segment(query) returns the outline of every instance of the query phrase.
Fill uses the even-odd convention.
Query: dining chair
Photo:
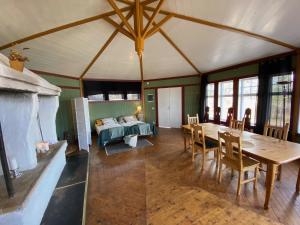
[[[273,126],[267,123],[265,123],[263,133],[264,136],[267,136],[279,139],[280,140],[287,141],[289,128],[289,123],[286,123],[283,127]],[[277,180],[280,181],[281,179],[282,167],[280,164],[277,168],[276,172],[277,176]],[[261,162],[260,167],[263,172],[264,170],[262,165],[263,165]]]
[[[244,125],[244,129],[248,131],[252,131],[251,128],[251,110],[250,108],[246,108],[244,115],[245,124]]]
[[[194,161],[195,157],[195,155],[199,153],[198,150],[199,149],[202,154],[202,170],[204,167],[205,161],[208,160],[212,160],[210,159],[206,159],[206,154],[213,151],[214,153],[214,159],[216,160],[217,164],[216,166],[218,167],[218,162],[217,158],[218,152],[218,144],[208,140],[205,137],[204,127],[200,125],[194,125],[192,131],[192,161]]]
[[[187,120],[189,125],[192,125],[199,124],[199,117],[197,113],[196,116],[192,117],[191,117],[188,113],[187,116]],[[191,147],[192,143],[192,135],[191,131],[186,131],[185,134],[185,136],[188,140],[188,146]],[[186,150],[186,147],[185,148]]]
[[[286,141],[288,136],[289,124],[290,123],[286,123],[285,126],[282,127],[274,126],[269,125],[271,124],[265,123],[264,128],[263,135],[266,136],[274,137],[275,138]]]
[[[196,116],[192,117],[188,114],[187,113],[188,123],[190,125],[195,124],[199,124],[199,117],[197,113]]]
[[[205,108],[205,112],[203,120],[204,124],[205,123],[209,122],[209,109],[210,109],[207,105]]]
[[[214,123],[216,124],[220,124],[220,117],[221,111],[221,107],[216,107],[214,115]]]
[[[229,126],[230,128],[237,129],[241,131],[244,131],[245,121],[245,119],[241,120],[241,121],[233,119],[231,119]]]
[[[233,118],[234,111],[233,107],[232,107],[228,108],[226,123],[226,125],[229,126],[230,124],[230,122]]]
[[[240,196],[241,190],[241,186],[246,183],[254,182],[254,188],[256,188],[258,171],[259,166],[259,162],[255,160],[243,155],[242,152],[241,138],[239,136],[235,136],[227,132],[221,133],[223,132],[218,132],[219,150],[218,158],[219,162],[219,168],[218,181],[220,184],[222,177],[222,166],[223,164],[231,168],[233,175],[233,170],[237,170],[239,174],[237,190],[236,197]],[[244,179],[244,173],[253,170],[254,174],[253,178]]]

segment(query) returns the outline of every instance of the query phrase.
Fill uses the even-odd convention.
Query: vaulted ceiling
[[[246,1],[236,0],[140,0],[142,19],[141,32],[147,30],[143,53],[143,73],[145,79],[150,79],[189,75],[207,72],[239,63],[295,50],[300,46],[300,0],[250,0]],[[49,1],[31,0],[22,1],[16,0],[0,0],[0,51],[8,56],[10,47],[17,43],[16,48],[28,47],[26,54],[30,59],[26,66],[31,69],[83,78],[108,79],[137,80],[141,78],[139,57],[136,52],[134,40],[138,30],[134,21],[136,17],[136,2],[132,0],[53,0]],[[114,6],[121,10],[122,16],[129,20],[126,25]],[[148,29],[145,28],[153,16],[153,20]]]

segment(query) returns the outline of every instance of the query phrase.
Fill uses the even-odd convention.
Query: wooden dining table
[[[267,165],[266,182],[266,187],[264,207],[266,209],[268,209],[270,199],[274,185],[276,169],[277,166],[281,165],[300,159],[300,144],[295,143],[293,142],[285,141],[266,136],[245,131],[241,131],[233,129],[220,125],[209,123],[200,123],[199,125],[203,126],[206,138],[210,139],[214,141],[218,141],[218,131],[223,132],[229,132],[236,136],[240,136],[242,141],[242,150],[244,154],[257,160]],[[193,126],[187,125],[183,125],[184,139],[184,146],[186,150],[187,133],[189,135]],[[299,168],[296,186],[296,192],[299,193],[300,187],[300,168]]]

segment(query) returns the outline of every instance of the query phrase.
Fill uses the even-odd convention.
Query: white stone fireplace
[[[34,181],[33,186],[29,185],[25,186],[29,188],[27,195],[20,197],[17,192],[14,200],[4,196],[5,199],[0,199],[3,204],[0,203],[0,224],[15,225],[39,225],[45,210],[65,164],[65,152],[67,145],[66,141],[58,142],[56,130],[56,116],[59,104],[59,96],[61,92],[60,88],[51,84],[36,74],[25,68],[22,73],[10,68],[8,58],[0,53],[0,119],[2,130],[5,149],[8,161],[14,158],[17,162],[20,171],[23,171],[27,177],[35,171],[40,170],[39,175]],[[43,170],[41,170],[40,157],[38,158],[36,151],[36,144],[42,141],[47,141],[51,145],[53,150],[50,158],[43,162]],[[1,165],[0,167],[0,175],[3,173]]]
[[[61,89],[49,83],[37,75],[26,69],[21,73],[8,67],[8,59],[4,56],[0,54],[0,120],[2,127],[5,146],[8,159],[15,158],[21,171],[24,171],[35,168],[37,164],[36,143],[43,141],[47,141],[51,144],[57,143],[56,124],[56,115],[59,103],[58,100],[58,96],[60,95]]]

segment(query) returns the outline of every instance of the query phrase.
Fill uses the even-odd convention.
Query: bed
[[[110,118],[98,119],[95,124],[95,128],[98,135],[97,142],[98,145],[102,147],[115,140],[123,139],[123,137],[129,135],[136,134],[140,136],[148,136],[157,135],[157,131],[156,127],[152,124],[143,122],[142,121],[138,121],[135,116],[124,116],[126,117]]]

